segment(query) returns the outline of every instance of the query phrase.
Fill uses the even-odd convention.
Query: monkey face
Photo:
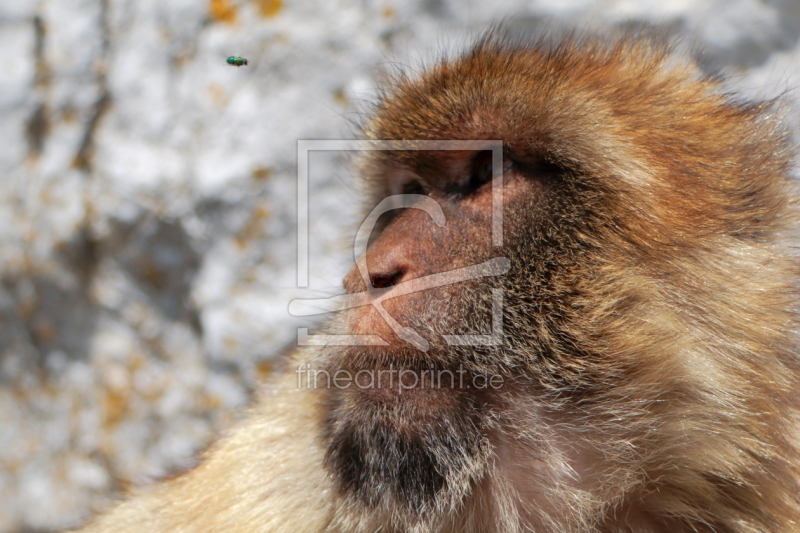
[[[348,292],[378,299],[394,323],[385,318],[376,306],[355,307],[341,318],[338,326],[351,335],[376,335],[386,340],[385,346],[354,346],[328,351],[325,362],[329,376],[344,372],[356,379],[347,388],[327,388],[325,423],[329,465],[344,492],[374,508],[389,512],[395,505],[403,509],[402,515],[420,520],[457,502],[482,477],[492,452],[488,436],[509,396],[538,388],[541,377],[535,370],[538,354],[550,350],[531,329],[539,326],[531,320],[521,322],[518,315],[540,316],[529,307],[544,305],[539,295],[548,285],[549,270],[543,257],[556,258],[558,254],[546,241],[554,209],[563,203],[550,197],[564,190],[562,170],[535,154],[507,155],[500,173],[492,173],[490,151],[422,152],[401,161],[386,152],[369,164],[382,167],[387,190],[414,196],[409,207],[384,219],[367,251],[343,282]],[[491,228],[496,205],[502,214],[505,243],[495,247]],[[434,202],[444,216],[440,225],[420,204]],[[407,328],[425,340],[422,346],[407,337]]]
[[[493,180],[490,151],[469,153],[429,153],[416,155],[432,170],[415,173],[406,169],[386,169],[387,185],[391,191],[414,191],[396,194],[412,201],[402,213],[390,212],[357,268],[353,268],[344,281],[345,289],[352,294],[366,291],[373,297],[380,297],[385,310],[403,327],[420,328],[432,337],[461,333],[487,322],[483,312],[471,304],[462,306],[462,301],[486,297],[488,288],[501,286],[486,279],[507,274],[507,249],[493,245],[493,214],[525,212],[527,218],[535,217],[543,188],[536,175],[529,179],[507,159],[503,170]],[[356,334],[376,334],[396,341],[405,339],[404,331],[387,319],[377,306],[356,308],[348,317],[348,329]],[[514,218],[507,228],[514,232],[530,221]],[[428,351],[423,343],[412,343],[424,352]],[[426,341],[443,344],[442,339]],[[433,214],[440,215],[441,220],[432,219]]]
[[[367,275],[355,266],[343,283],[350,294],[365,293],[367,298],[384,298],[382,312],[375,305],[353,308],[342,320],[343,330],[352,335],[379,335],[387,344],[373,347],[353,346],[329,354],[328,372],[346,371],[362,380],[350,389],[328,391],[328,463],[344,491],[372,507],[387,511],[399,505],[404,515],[421,519],[443,503],[442,494],[471,483],[489,452],[483,428],[487,397],[484,390],[472,388],[474,377],[486,367],[469,347],[448,343],[446,336],[469,334],[482,327],[492,331],[492,290],[502,287],[502,283],[485,281],[493,276],[492,265],[483,274],[466,280],[458,277],[466,268],[500,258],[503,249],[493,249],[490,235],[493,185],[490,152],[472,152],[453,154],[418,153],[433,170],[425,181],[415,172],[384,160],[387,187],[398,194],[416,195],[416,203],[383,219],[378,233],[362,259]],[[503,200],[511,204],[520,199],[522,190],[532,191],[537,184],[520,180],[509,167],[494,184],[505,192]],[[438,225],[428,212],[416,206],[434,201],[442,219]],[[424,341],[424,346],[402,337],[409,330]],[[388,313],[394,322],[387,321],[381,314]]]
[[[319,361],[330,376],[343,373],[355,379],[346,387],[328,387],[323,390],[327,464],[343,494],[379,512],[422,522],[456,507],[484,478],[496,448],[490,437],[508,422],[503,419],[517,397],[537,398],[565,388],[571,378],[573,391],[586,382],[586,372],[577,361],[582,347],[564,324],[574,315],[578,278],[590,271],[586,250],[590,247],[578,237],[592,221],[593,197],[579,181],[579,172],[555,158],[535,128],[524,137],[512,136],[505,124],[514,121],[507,111],[488,112],[469,102],[459,102],[461,121],[449,121],[423,140],[503,140],[502,157],[494,159],[490,149],[370,152],[362,166],[373,191],[374,205],[399,196],[410,198],[404,209],[390,211],[380,219],[365,255],[343,281],[347,292],[382,304],[350,308],[330,328],[338,333],[380,337],[383,345],[328,348]],[[388,116],[375,118],[375,138],[420,139],[419,131],[382,129],[384,123],[396,125]],[[501,239],[495,237],[497,212],[502,220]],[[390,109],[386,113],[413,113],[419,109]],[[485,79],[467,80],[479,86]],[[414,102],[397,103],[402,108]]]
[[[442,519],[492,484],[514,496],[520,522],[547,530],[588,530],[610,502],[634,501],[647,515],[658,512],[649,494],[710,495],[704,509],[718,508],[722,500],[733,517],[743,498],[762,506],[768,481],[794,469],[776,466],[769,449],[795,449],[788,434],[768,430],[763,417],[789,418],[794,400],[776,395],[774,383],[799,374],[786,324],[795,323],[795,261],[777,251],[784,222],[795,220],[788,204],[781,133],[762,119],[763,108],[728,103],[715,84],[681,63],[670,65],[670,51],[647,42],[623,41],[616,45],[567,43],[553,50],[487,41],[457,61],[443,63],[416,80],[403,80],[385,96],[365,131],[372,140],[503,141],[501,159],[487,149],[373,152],[361,164],[374,204],[406,195],[411,200],[381,219],[365,254],[344,280],[345,290],[370,305],[353,306],[329,325],[330,332],[377,338],[381,342],[324,348],[316,361],[331,377],[342,371],[351,378],[347,387],[320,388],[326,464],[343,498],[402,529]],[[695,476],[674,476],[672,472],[697,469],[691,458],[699,442],[731,458],[756,457],[747,465],[737,459]],[[493,228],[498,212],[502,215],[502,243],[498,245]],[[723,518],[707,515],[700,519],[718,525]],[[752,480],[760,491],[739,491]],[[687,423],[686,412],[703,421]]]

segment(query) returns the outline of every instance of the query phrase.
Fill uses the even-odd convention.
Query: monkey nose
[[[344,279],[345,288],[349,293],[361,292],[365,290],[386,289],[420,276],[419,268],[415,268],[415,260],[410,246],[388,245],[380,242],[373,245],[364,256],[360,257],[353,268]]]
[[[420,275],[413,267],[411,262],[405,260],[402,255],[393,250],[374,250],[365,257],[360,258],[344,279],[344,287],[350,294],[375,289],[386,289],[402,283]]]
[[[372,289],[385,289],[417,277],[421,275],[420,268],[415,266],[417,264],[411,246],[382,246],[380,242],[376,247],[367,252],[365,262],[358,266],[363,269],[361,273],[364,280],[368,279]]]

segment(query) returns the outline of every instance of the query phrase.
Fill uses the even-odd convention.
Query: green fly
[[[248,65],[248,60],[244,58],[236,56],[230,56],[232,57],[228,57],[226,61],[230,65],[239,67]]]

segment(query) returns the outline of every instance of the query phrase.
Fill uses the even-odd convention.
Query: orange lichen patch
[[[259,379],[264,379],[271,375],[275,369],[275,366],[272,360],[268,359],[257,362],[255,368]]]
[[[268,202],[262,202],[253,209],[251,216],[247,223],[239,233],[236,238],[236,243],[240,248],[244,248],[249,241],[255,240],[262,236],[265,229],[264,222],[271,217],[272,211]]]
[[[333,93],[333,97],[336,102],[337,103],[344,106],[348,105],[349,101],[345,93],[343,88],[337,88]]]
[[[240,345],[239,341],[235,338],[231,336],[226,336],[223,341],[223,345],[226,351],[233,352],[239,349]]]
[[[63,122],[68,123],[73,123],[77,121],[79,117],[78,111],[76,107],[68,104],[61,108],[60,113],[60,117]]]
[[[222,22],[230,24],[235,23],[237,16],[237,6],[228,0],[210,0],[209,9],[209,16],[212,21],[217,22]]]
[[[260,278],[258,272],[256,268],[251,267],[242,272],[240,278],[243,284],[248,284],[257,283]]]
[[[105,415],[104,426],[108,427],[116,425],[122,418],[128,410],[129,404],[129,396],[127,388],[119,390],[111,388],[106,388],[103,400],[103,408]]]
[[[225,92],[223,88],[216,84],[211,83],[208,88],[210,97],[213,103],[217,105],[223,105],[226,101]]]
[[[170,388],[174,384],[175,380],[174,376],[158,374],[152,374],[139,377],[134,375],[136,385],[135,389],[135,393],[146,401],[151,403],[161,398],[166,390]],[[132,370],[133,365],[129,366]],[[143,363],[147,361],[143,360]]]
[[[268,202],[264,201],[258,205],[255,209],[253,214],[256,219],[260,220],[264,220],[268,219],[271,215],[272,211]]]
[[[202,409],[207,410],[216,410],[222,407],[222,400],[218,395],[214,394],[200,394],[198,404],[202,406]]]
[[[184,54],[180,53],[174,56],[173,61],[175,67],[178,68],[182,67],[190,58],[188,54]]]
[[[272,169],[269,168],[259,167],[252,172],[251,176],[253,180],[258,181],[265,181],[269,178],[272,173]]]
[[[282,0],[254,0],[259,10],[260,15],[265,18],[271,18],[277,15],[283,8],[283,4]]]
[[[385,7],[382,13],[383,18],[391,18],[395,17],[396,13],[396,12],[393,8],[386,6],[388,7]]]
[[[130,375],[132,375],[137,371],[143,367],[147,360],[143,355],[134,355],[128,364],[128,370]]]

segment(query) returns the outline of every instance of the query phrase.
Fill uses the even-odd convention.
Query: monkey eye
[[[476,190],[493,179],[492,166],[492,151],[482,151],[475,157],[468,176],[449,187],[449,192],[455,192],[463,194],[468,194]],[[513,166],[513,162],[509,158],[504,158],[502,163],[503,167],[502,172],[505,173]]]
[[[423,195],[428,193],[425,188],[420,181],[416,180],[412,180],[403,184],[401,190],[401,194],[418,194]]]

